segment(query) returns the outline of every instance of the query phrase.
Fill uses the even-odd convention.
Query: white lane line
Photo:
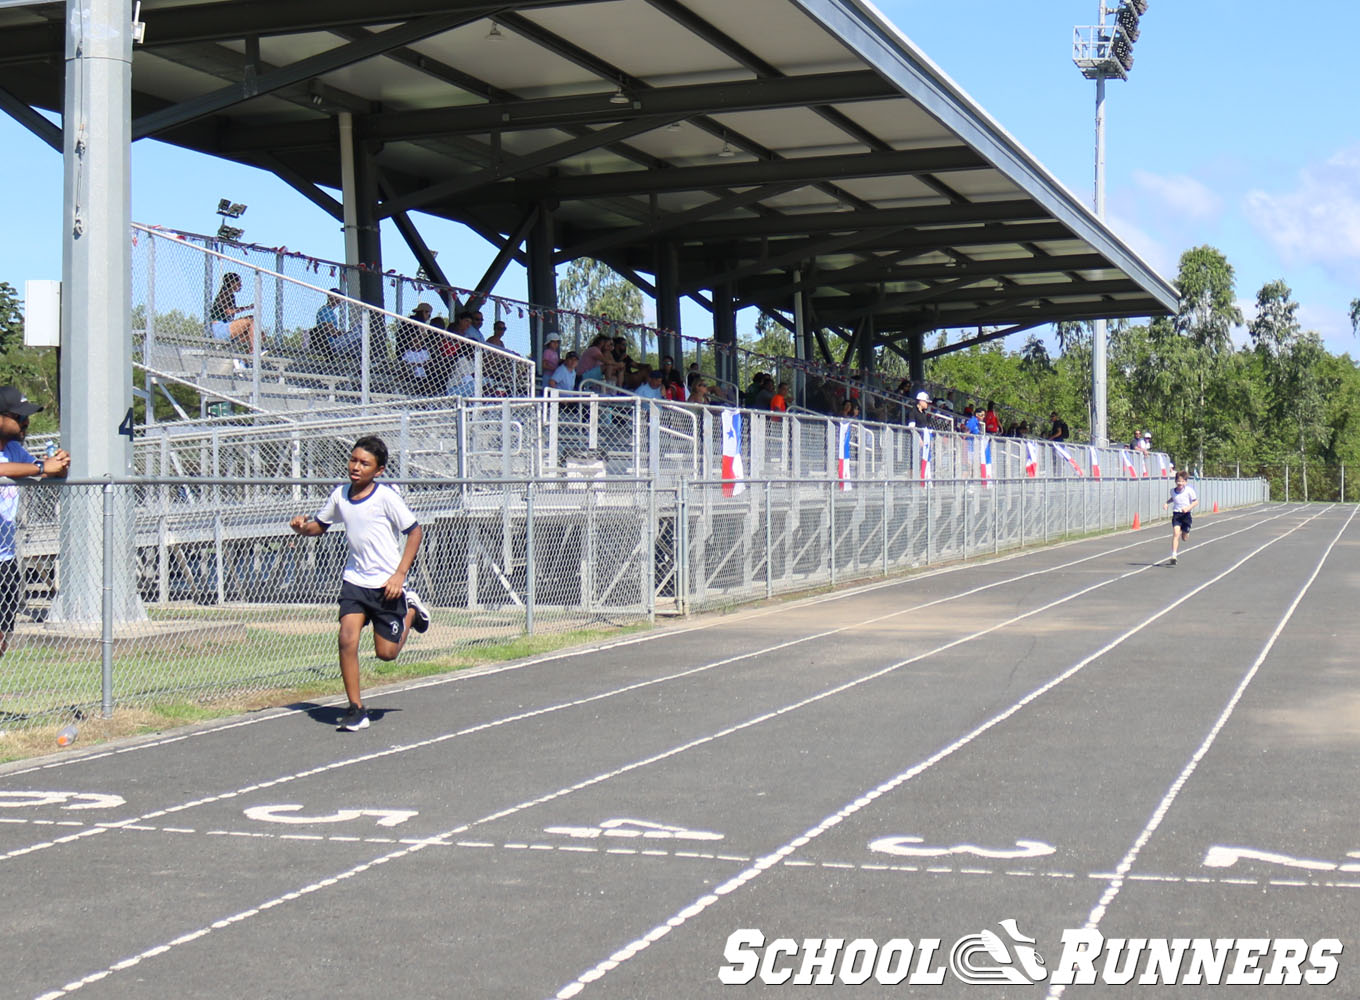
[[[823,692],[817,695],[764,714],[748,721],[677,747],[671,750],[599,775],[553,793],[530,800],[454,828],[436,837],[407,846],[350,869],[320,883],[314,883],[286,895],[271,900],[257,908],[225,919],[186,936],[186,940],[194,940],[213,930],[233,924],[254,915],[262,910],[276,906],[283,902],[303,897],[345,879],[352,878],[377,866],[405,857],[434,844],[442,844],[450,838],[463,833],[475,826],[490,822],[574,792],[707,743],[803,707],[887,674],[902,667],[1035,615],[1106,586],[1150,569],[1150,565],[1129,571],[1079,590],[1069,595],[962,638],[951,641],[931,650]],[[1108,646],[1100,650],[1017,703],[1009,710],[932,757],[911,772],[906,772],[906,777],[899,776],[903,781],[947,756],[1028,703],[1074,674],[1088,663],[1132,635],[1137,630],[1131,630]],[[1225,571],[1154,615],[1147,622],[1154,621],[1213,582],[1227,575],[1256,554],[1283,538],[1288,536],[1314,518],[1310,518],[1261,546]],[[163,944],[125,960],[121,963],[94,974],[101,978],[111,970],[119,971],[170,949]],[[693,904],[672,919],[678,927],[691,917],[705,910],[718,897],[710,896]],[[883,792],[877,789],[852,804],[849,815],[866,805]],[[664,929],[655,929],[642,939],[645,947],[669,933],[670,922]],[[803,846],[813,838],[805,836],[792,841],[786,854]],[[783,858],[769,860],[763,859],[756,864],[767,868]],[[423,745],[438,742],[458,734],[449,734],[429,741],[422,741]],[[50,998],[63,996],[74,990],[65,989],[51,993]],[[401,748],[368,755],[369,759],[384,756]],[[477,730],[503,724],[494,721],[472,729]],[[524,714],[530,716],[542,714],[543,709]],[[85,980],[71,984],[78,988],[84,985]],[[593,696],[583,701],[592,701],[604,696]],[[1276,518],[1271,517],[1258,523],[1265,523]],[[314,770],[318,771],[329,770],[328,766]],[[230,793],[219,798],[229,797],[238,793]],[[831,825],[841,822],[839,816]],[[731,858],[740,862],[744,859]]]
[[[622,949],[631,958],[709,908],[724,896],[736,891],[782,863],[791,855],[872,803],[965,747],[1098,659],[1210,586],[1234,572],[1261,552],[1308,524],[1330,508],[1326,508],[1296,526],[1264,543],[1215,576],[1208,579],[1018,700],[1009,707],[921,762],[882,783],[846,805],[800,835],[759,859],[754,864],[689,905]],[[601,979],[620,964],[611,957],[583,973],[556,993],[555,1000],[571,1000],[588,985]],[[1131,576],[1151,568],[1145,565],[1118,578]],[[1087,589],[1094,590],[1114,581],[1105,581]],[[1042,608],[1016,618],[1027,618]],[[1071,598],[1064,598],[1054,603],[1062,603]]]
[[[689,625],[667,628],[585,647],[575,647],[496,667],[485,667],[448,676],[404,683],[373,694],[375,699],[458,682],[466,682],[559,661],[714,628],[712,620]],[[790,601],[776,607],[756,609],[725,618],[723,623],[732,625],[857,596],[880,589],[888,589],[929,577],[948,575],[974,568],[1024,558],[1087,540],[1077,539],[1072,541],[1028,549],[989,559],[977,559],[957,565],[943,567],[912,575],[907,582],[897,578],[858,585],[833,593]],[[30,767],[0,771],[0,778],[8,778],[50,769],[82,764],[130,753],[140,752],[245,727],[288,718],[314,710],[311,706],[306,709],[277,709],[248,718],[127,746],[44,762]],[[1066,568],[1103,555],[1110,555],[1148,543],[1152,538],[1143,539],[1044,570],[1038,570],[1008,579],[1005,583]],[[1258,508],[1254,506],[1211,523],[1211,527],[1256,515]],[[344,697],[320,702],[321,707],[334,707],[345,704]],[[1291,508],[1265,518],[1253,527],[1293,512]],[[1224,538],[1248,529],[1238,529]]]
[[[1286,610],[1257,657],[1245,674],[1205,738],[1162,798],[1149,820],[1117,867],[1114,875],[1089,915],[1083,929],[1090,930],[1097,928],[1110,906],[1119,894],[1129,873],[1141,852],[1161,824],[1172,805],[1216,740],[1307,593],[1319,575],[1328,558],[1358,512],[1354,509],[1323,552],[1314,569]],[[1050,986],[1047,996],[1051,1000],[1061,997],[1066,989],[1061,983]]]
[[[120,822],[124,824],[141,822],[254,793],[347,767],[441,744],[448,741],[560,711],[578,707],[694,675],[904,615],[911,614],[1001,586],[1064,569],[1144,544],[1140,542],[1107,550],[1054,566],[983,584],[966,591],[863,620],[856,623],[816,633],[717,660],[665,676],[649,679],[581,698],[523,712],[434,737],[324,764],[288,775],[152,811]],[[1148,569],[1150,565],[1120,574],[997,625],[853,681],[850,686],[879,676],[1002,627]],[[71,838],[62,838],[0,855],[0,862],[69,842]],[[620,771],[593,778],[589,782],[553,793],[528,805],[540,804],[625,772]],[[1280,512],[1215,539],[1220,542],[1286,515]],[[738,730],[732,729],[670,751],[675,754]],[[789,708],[762,716],[745,725],[761,722],[811,702],[801,702]],[[638,767],[664,759],[664,755],[639,762]],[[526,808],[522,803],[502,815]],[[848,688],[832,688],[829,695]]]

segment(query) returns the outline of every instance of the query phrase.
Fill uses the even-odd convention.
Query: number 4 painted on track
[[[377,826],[394,827],[419,814],[414,810],[354,809],[341,809],[332,814],[317,816],[294,815],[305,807],[298,804],[281,804],[250,807],[244,810],[244,814],[252,820],[290,824],[331,823],[347,822],[366,817],[378,817]]]

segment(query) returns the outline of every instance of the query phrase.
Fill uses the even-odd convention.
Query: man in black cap
[[[663,373],[660,369],[651,369],[648,374],[648,378],[645,384],[639,386],[635,391],[636,395],[644,398],[660,400],[665,396],[662,385]]]
[[[0,478],[23,479],[64,478],[69,470],[70,456],[64,450],[56,449],[43,460],[36,459],[23,445],[29,418],[44,408],[30,402],[15,386],[0,387]],[[6,484],[0,487],[0,657],[6,651],[22,596],[22,575],[18,567],[15,540],[15,525],[19,496],[18,486]]]

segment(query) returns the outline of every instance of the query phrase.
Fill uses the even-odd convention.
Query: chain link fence
[[[1357,467],[1341,463],[1220,463],[1208,465],[1206,472],[1212,476],[1261,478],[1268,483],[1271,499],[1286,501],[1353,502],[1360,500],[1360,482],[1356,478]]]
[[[1128,526],[1136,512],[1149,522],[1159,515],[1167,484],[1144,479],[1030,478],[903,480],[682,480],[667,488],[648,480],[584,476],[572,479],[406,479],[398,484],[426,533],[408,581],[432,608],[432,627],[408,643],[402,660],[433,663],[519,637],[651,621],[659,613],[688,613],[975,556],[1074,535]],[[302,685],[336,676],[337,591],[347,546],[338,528],[316,539],[296,536],[286,525],[292,515],[317,511],[335,480],[296,478],[219,479],[159,477],[108,483],[20,483],[1,487],[16,510],[19,606],[0,669],[0,727],[16,729],[124,708],[200,700]],[[1267,492],[1261,479],[1197,480],[1203,510],[1263,502]]]

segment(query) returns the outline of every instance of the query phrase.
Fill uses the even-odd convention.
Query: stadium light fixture
[[[223,219],[216,234],[218,238],[226,241],[235,242],[240,240],[244,233],[242,228],[228,225],[227,220],[240,218],[247,210],[246,204],[232,202],[229,198],[221,198],[218,203],[217,212]]]
[[[499,25],[493,21],[490,29],[485,37],[486,41],[499,41],[505,38],[504,34],[500,30]]]

